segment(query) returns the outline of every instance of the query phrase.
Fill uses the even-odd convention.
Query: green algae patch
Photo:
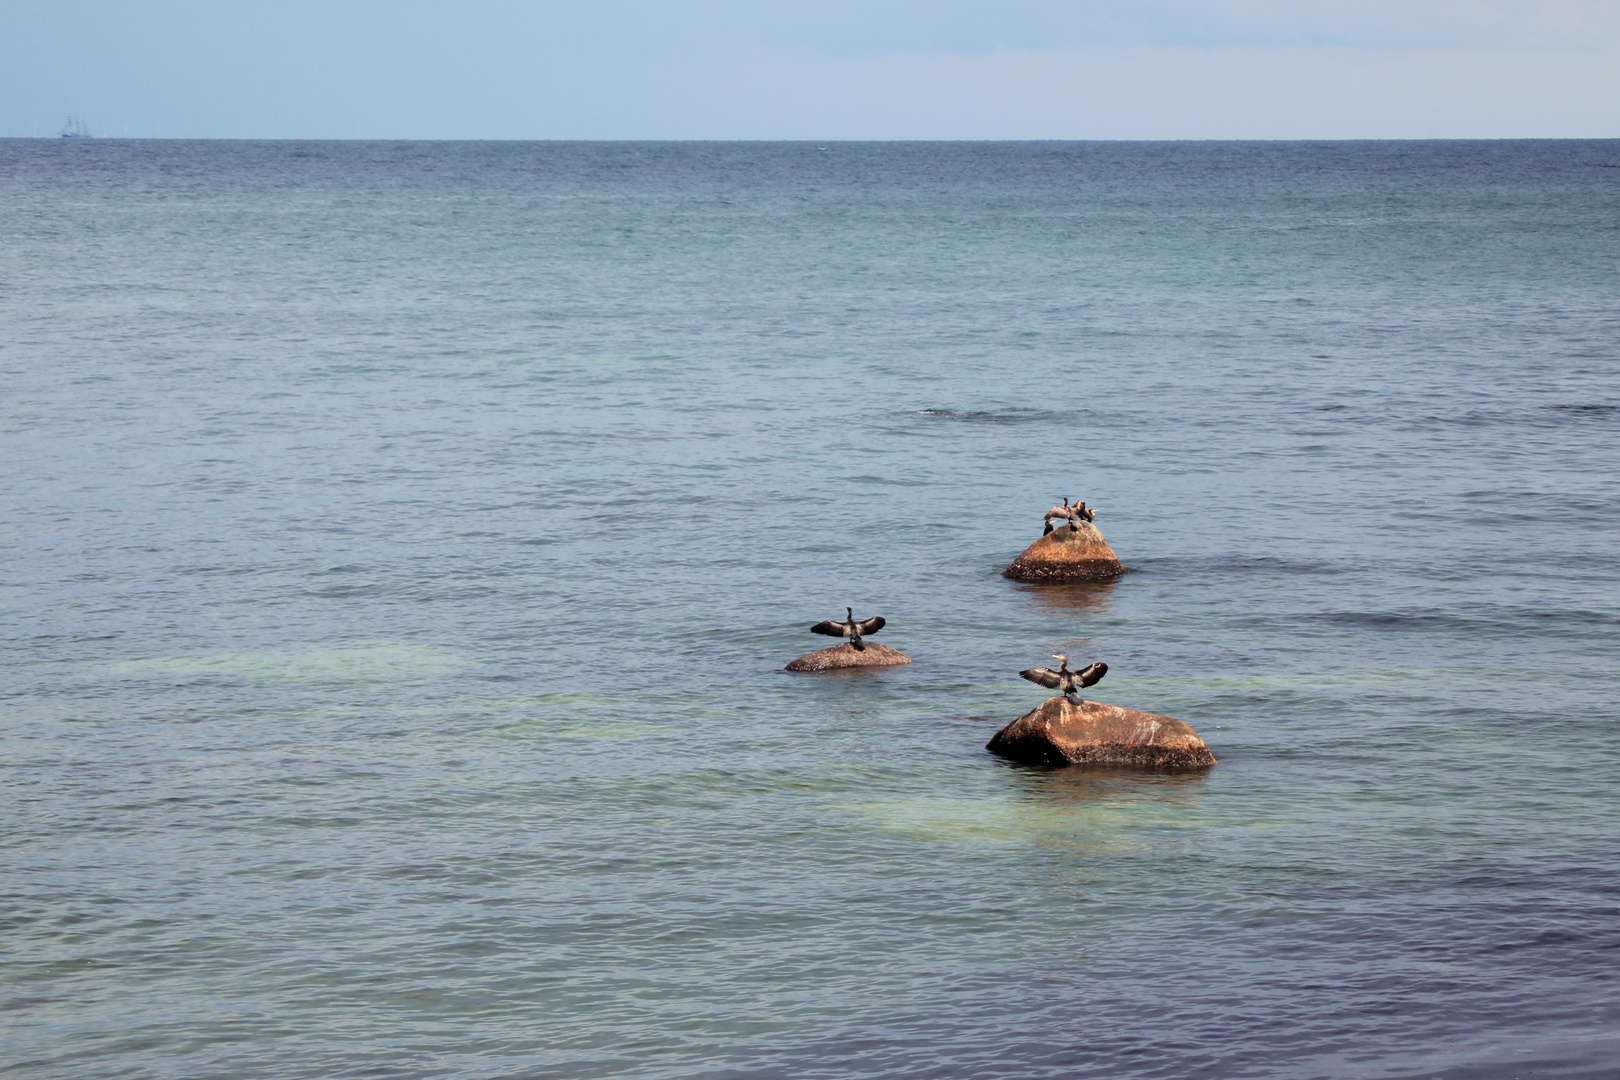
[[[1028,841],[1048,830],[1048,823],[1030,820],[1025,807],[1013,802],[998,803],[977,799],[956,799],[940,797],[916,797],[862,803],[831,808],[860,816],[871,826],[923,842],[947,844],[993,843],[1002,844]]]
[[[442,647],[395,643],[374,643],[325,647],[298,647],[258,652],[235,652],[124,661],[109,666],[110,673],[131,677],[160,676],[195,678],[215,677],[252,682],[279,683],[319,682],[357,685],[448,674],[474,666],[476,662],[459,651]]]
[[[631,740],[648,738],[668,734],[668,729],[659,725],[640,721],[549,718],[527,720],[490,732],[494,737],[506,739],[578,739]]]
[[[588,692],[564,692],[502,701],[463,703],[463,708],[502,713],[519,710],[529,715],[489,731],[492,737],[517,740],[542,739],[598,740],[613,741],[635,740],[669,735],[668,725],[625,718],[622,699]]]
[[[1131,851],[1146,844],[1163,845],[1167,829],[1179,833],[1199,827],[1184,805],[1154,797],[1148,792],[1129,793],[1105,786],[1078,794],[1064,787],[1054,791],[1031,791],[1032,797],[1010,798],[918,796],[828,805],[827,811],[855,818],[866,828],[924,843],[954,846],[986,845],[1009,846],[1073,843],[1078,837],[1094,850]]]

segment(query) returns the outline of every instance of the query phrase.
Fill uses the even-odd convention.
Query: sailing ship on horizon
[[[86,123],[81,120],[76,121],[69,115],[60,133],[60,137],[67,139],[86,139],[93,138]]]

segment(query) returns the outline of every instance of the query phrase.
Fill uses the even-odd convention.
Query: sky
[[[70,114],[101,136],[211,138],[564,139],[1192,139],[1620,137],[1620,0],[1213,2],[824,0],[814,3],[460,0],[146,0],[0,0],[0,136],[54,136]]]

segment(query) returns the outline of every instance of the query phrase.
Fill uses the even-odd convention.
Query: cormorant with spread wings
[[[1056,671],[1046,668],[1029,669],[1019,673],[1022,678],[1051,689],[1058,689],[1069,702],[1077,705],[1082,703],[1077,692],[1100,681],[1108,669],[1105,663],[1095,662],[1080,671],[1072,672],[1067,669],[1067,655],[1053,654],[1055,658],[1060,660],[1060,668]]]
[[[827,620],[810,627],[811,632],[836,637],[848,637],[853,648],[858,651],[865,651],[864,636],[876,633],[884,627],[886,621],[878,615],[863,621],[855,621],[852,608],[846,607],[847,619],[843,622]]]

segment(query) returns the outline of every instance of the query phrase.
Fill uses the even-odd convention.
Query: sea
[[[887,1079],[1620,1077],[1620,141],[1021,143],[196,142],[0,140],[0,1073],[29,1078]],[[1193,774],[1017,766],[985,751],[990,735],[1048,696],[1017,674],[1061,654],[1110,667],[1089,698],[1186,720],[1220,761]],[[1062,498],[1084,499],[1129,572],[1115,583],[1032,587],[1000,576]],[[808,676],[783,671],[847,605],[913,665]]]

